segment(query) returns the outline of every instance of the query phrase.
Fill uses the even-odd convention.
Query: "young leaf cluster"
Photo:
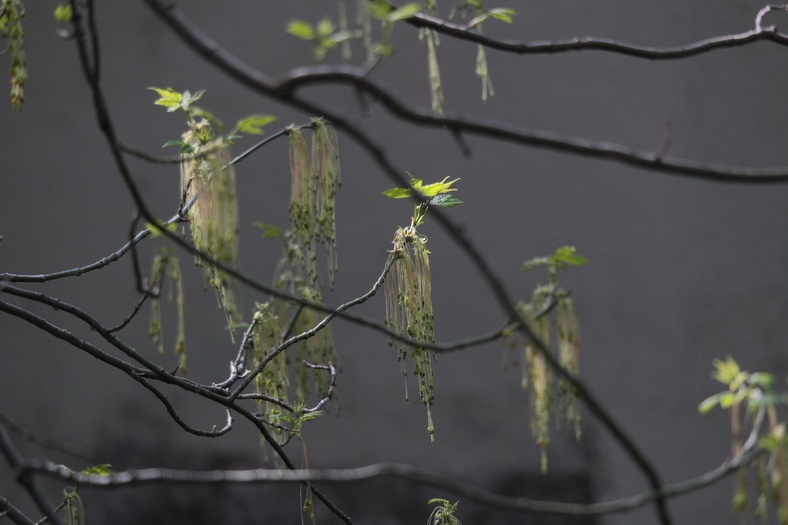
[[[366,60],[369,65],[393,54],[392,37],[395,24],[413,17],[421,13],[433,17],[438,17],[437,0],[423,0],[393,7],[387,0],[356,0],[357,14],[354,28],[349,23],[344,1],[339,3],[338,14],[339,21],[337,26],[328,16],[313,24],[303,20],[293,20],[288,23],[286,32],[312,44],[314,58],[319,61],[324,59],[331,50],[341,45],[343,58],[349,61],[352,57],[351,42],[359,40],[366,51]],[[437,52],[439,41],[437,30],[430,28],[421,28],[418,37],[426,42],[428,74],[432,110],[439,114],[443,112],[444,98]],[[464,27],[468,30],[474,30],[480,33],[483,22],[491,18],[508,23],[512,22],[515,13],[513,9],[502,7],[485,9],[480,0],[462,0],[451,10],[450,19],[457,13],[465,14],[470,12],[472,17]],[[486,100],[494,94],[484,47],[478,44],[475,72],[482,82],[482,99]],[[378,39],[373,34],[373,19],[380,24]]]
[[[787,423],[779,418],[778,407],[788,404],[788,394],[775,392],[773,375],[761,372],[751,373],[741,369],[738,363],[730,356],[723,360],[714,360],[713,378],[728,388],[705,399],[698,408],[701,413],[707,413],[717,407],[729,411],[734,454],[740,453],[744,445],[744,426],[760,411],[765,411],[768,423],[767,429],[759,429],[758,447],[766,453],[759,455],[749,468],[741,467],[738,472],[736,491],[733,498],[732,507],[735,512],[742,512],[749,508],[751,494],[756,494],[755,515],[763,521],[768,518],[770,505],[774,503],[779,522],[783,525],[788,524],[788,448]],[[754,490],[750,490],[752,477]]]
[[[286,30],[290,34],[296,37],[309,42],[313,44],[313,53],[315,60],[319,61],[325,58],[329,51],[341,43],[349,40],[358,36],[358,33],[354,31],[337,31],[336,25],[332,22],[330,18],[324,18],[313,25],[303,20],[292,20],[288,25]]]
[[[427,525],[463,525],[455,515],[459,501],[452,504],[447,500],[439,498],[433,498],[428,501],[428,505],[439,504],[432,511],[429,516],[427,521]]]

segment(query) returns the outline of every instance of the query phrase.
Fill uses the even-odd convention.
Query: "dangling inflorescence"
[[[533,340],[527,339],[524,346],[523,377],[522,382],[523,388],[531,392],[531,430],[537,444],[541,449],[541,468],[544,473],[547,469],[547,452],[550,442],[550,427],[551,413],[558,412],[561,419],[572,425],[577,439],[580,438],[582,420],[574,386],[563,377],[556,380],[555,375],[544,353]],[[558,363],[568,372],[574,376],[579,375],[579,334],[572,299],[562,291],[551,285],[539,286],[533,293],[531,301],[527,303],[521,302],[518,306],[519,313],[528,323],[533,333],[557,358]],[[555,339],[555,345],[550,344]]]
[[[230,161],[229,146],[222,137],[214,135],[208,122],[204,119],[192,122],[189,130],[183,136],[183,142],[190,147],[190,152],[182,154],[181,169],[181,187],[184,203],[189,203],[194,196],[196,200],[187,211],[195,247],[211,256],[217,261],[233,269],[239,268],[238,235],[239,231],[235,173]],[[208,263],[205,270],[206,282],[215,288],[219,302],[226,316],[232,338],[234,329],[240,320],[236,299],[235,283],[229,275],[215,266]],[[198,257],[197,264],[202,264]]]
[[[393,242],[394,246],[391,257],[397,257],[392,271],[387,278],[385,291],[386,301],[386,324],[393,330],[410,339],[429,344],[435,343],[434,318],[431,297],[431,284],[429,260],[429,253],[426,247],[427,238],[419,235],[413,227],[398,228]],[[434,390],[432,365],[435,355],[432,350],[415,345],[410,345],[396,339],[390,340],[398,352],[398,358],[403,374],[407,375],[405,359],[409,353],[413,364],[413,373],[419,384],[419,395],[427,410],[428,422],[427,431],[434,442],[434,427],[431,410],[434,399]]]

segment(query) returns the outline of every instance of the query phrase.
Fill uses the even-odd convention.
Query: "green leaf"
[[[194,152],[193,146],[189,144],[179,140],[173,140],[169,141],[162,146],[162,150],[164,148],[175,146],[179,147],[179,154],[189,154]]]
[[[62,22],[70,22],[73,16],[72,9],[70,4],[59,4],[54,11],[54,16],[57,21]]]
[[[223,128],[223,123],[210,112],[199,107],[191,107],[190,110],[193,117],[201,117],[216,125],[219,129]]]
[[[316,34],[312,25],[302,20],[292,20],[288,25],[286,29],[287,33],[304,40],[310,41],[316,39]]]
[[[542,265],[548,265],[552,264],[548,257],[534,257],[522,263],[520,267],[520,271],[526,271],[534,267]]]
[[[448,194],[439,194],[430,199],[429,203],[431,206],[435,206],[444,208],[448,208],[456,206],[464,202]]]
[[[440,182],[430,184],[426,186],[422,186],[422,180],[416,180],[413,185],[413,188],[425,197],[429,198],[441,194],[457,191],[457,188],[451,188],[452,184],[460,179],[455,179],[446,183],[448,176]]]
[[[761,372],[756,372],[751,374],[749,378],[749,382],[751,385],[760,387],[768,390],[772,388],[774,383],[774,377],[772,374]]]
[[[411,189],[405,188],[392,188],[383,192],[382,195],[386,196],[393,199],[410,198],[413,194]]]
[[[713,364],[716,370],[712,375],[713,378],[722,383],[728,385],[732,383],[741,372],[739,365],[734,359],[729,356],[724,360],[714,359]]]
[[[489,11],[489,15],[497,19],[507,23],[512,23],[512,18],[516,13],[514,9],[506,8],[494,8]]]
[[[366,2],[366,7],[372,17],[378,20],[385,21],[392,9],[390,5],[384,0],[370,0]]]
[[[193,94],[192,94],[187,90],[182,93],[181,107],[184,111],[188,111],[192,103],[200,99],[204,94],[206,90],[201,90]]]
[[[735,400],[735,396],[733,392],[727,391],[720,394],[719,401],[720,407],[724,409],[730,408]]]
[[[461,179],[457,179],[447,182],[448,177],[444,178],[443,181],[423,186],[423,180],[414,178],[413,175],[407,172],[411,178],[410,183],[411,188],[392,188],[383,192],[382,195],[395,199],[413,197],[413,189],[426,198],[431,198],[441,194],[457,191],[456,187],[451,189],[451,185]]]
[[[327,38],[335,30],[335,26],[332,21],[328,18],[324,18],[319,21],[315,29],[317,36],[323,38]]]
[[[88,475],[92,475],[109,476],[114,472],[110,469],[111,465],[109,464],[99,464],[94,466],[89,467],[83,470],[82,473]]]
[[[418,13],[422,9],[419,3],[412,3],[406,4],[392,11],[385,15],[385,19],[390,22],[394,22],[407,19],[412,17]]]
[[[238,121],[236,125],[237,132],[255,135],[263,134],[263,127],[268,124],[277,120],[276,116],[260,114],[254,114]]]
[[[272,224],[256,221],[254,224],[254,226],[262,230],[262,237],[265,239],[271,239],[279,237],[282,233],[281,229]]]
[[[175,222],[166,225],[164,220],[159,219],[157,224],[146,222],[146,227],[151,233],[152,238],[157,238],[162,236],[162,229],[165,229],[169,231],[174,233],[177,229],[178,224]]]
[[[181,109],[181,103],[183,96],[181,93],[176,91],[171,88],[164,89],[155,87],[150,87],[147,89],[155,91],[161,97],[155,101],[154,104],[166,107],[168,112],[172,112]]]
[[[698,411],[702,414],[707,414],[720,403],[720,398],[727,392],[722,392],[709,397],[701,402],[698,407]]]
[[[576,248],[572,246],[564,246],[557,249],[555,253],[551,258],[553,262],[556,266],[579,266],[587,264],[589,262],[586,258],[576,254]]]

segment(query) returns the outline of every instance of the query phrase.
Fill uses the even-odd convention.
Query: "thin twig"
[[[471,30],[465,25],[452,23],[420,13],[410,18],[405,22],[419,28],[428,28],[444,35],[478,44],[490,49],[524,55],[552,54],[582,51],[603,51],[652,60],[671,60],[687,58],[720,49],[743,46],[761,41],[769,41],[782,45],[788,45],[788,34],[778,32],[775,28],[761,28],[760,19],[768,10],[777,9],[784,10],[784,6],[768,6],[760,11],[756,19],[755,29],[739,33],[708,38],[685,45],[665,47],[651,47],[617,41],[612,39],[589,37],[579,37],[561,40],[526,42],[493,38]]]
[[[330,373],[329,387],[324,397],[312,408],[305,408],[302,412],[307,413],[317,412],[322,409],[333,397],[336,382],[337,372],[333,364],[330,362],[325,365],[317,365],[304,361],[303,364],[312,369],[325,370]]]
[[[7,517],[16,524],[21,525],[35,525],[34,521],[28,517],[8,500],[0,495],[0,520],[5,517]]]
[[[0,423],[26,440],[37,445],[53,450],[57,450],[79,457],[90,460],[95,459],[96,455],[94,451],[81,446],[66,442],[58,439],[54,439],[39,435],[22,426],[11,417],[0,411]]]
[[[271,349],[252,371],[243,378],[230,399],[233,400],[239,396],[245,389],[264,368],[272,360],[283,351],[300,341],[308,339],[312,337],[327,326],[337,315],[352,307],[363,303],[375,295],[385,281],[386,277],[392,268],[394,264],[400,257],[398,254],[392,254],[388,259],[381,274],[368,292],[350,301],[343,304],[331,311],[318,323],[314,327],[288,339],[275,348]]]

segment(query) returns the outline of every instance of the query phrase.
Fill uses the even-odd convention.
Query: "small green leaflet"
[[[171,88],[164,89],[155,87],[150,87],[147,89],[153,90],[161,97],[155,101],[154,104],[166,107],[169,113],[181,108],[181,104],[183,97],[181,93],[176,91]]]
[[[173,233],[177,230],[178,223],[174,222],[165,225],[164,221],[160,220],[160,224],[154,224],[146,221],[146,228],[150,231],[153,238],[161,237],[162,233],[161,229],[165,229]]]
[[[263,127],[268,124],[277,120],[277,117],[271,115],[255,114],[247,117],[238,121],[236,128],[238,133],[244,133],[254,135],[259,135],[263,133]]]
[[[320,20],[317,24],[315,28],[317,35],[322,38],[326,38],[334,32],[335,27],[332,21],[328,17]]]
[[[186,154],[193,153],[194,149],[192,145],[179,140],[172,140],[162,145],[162,149],[167,147],[178,146],[180,154]]]
[[[459,178],[447,182],[448,177],[444,178],[441,182],[434,183],[424,186],[422,179],[416,179],[409,173],[407,174],[411,176],[410,188],[392,188],[383,192],[382,195],[395,199],[408,198],[413,196],[413,189],[426,198],[431,198],[441,194],[457,191],[457,188],[451,188],[452,184],[460,180]],[[460,204],[458,202],[452,205]]]
[[[161,97],[153,103],[167,108],[167,112],[173,112],[179,109],[188,110],[190,105],[201,98],[206,90],[201,90],[193,94],[188,90],[181,93],[171,88],[167,88],[149,87],[148,89],[156,92]]]
[[[292,20],[288,25],[286,29],[287,33],[307,41],[313,40],[317,37],[315,31],[312,25],[302,20]]]
[[[112,474],[111,465],[109,464],[99,464],[87,468],[82,471],[83,474],[90,475],[108,476]]]
[[[576,248],[572,246],[564,246],[557,249],[554,254],[546,257],[536,257],[523,262],[520,268],[522,271],[526,271],[536,266],[543,265],[547,265],[559,268],[565,269],[571,266],[580,266],[589,263],[586,258],[576,254]]]
[[[54,11],[54,16],[57,21],[62,22],[70,22],[73,16],[72,9],[70,4],[59,4]]]
[[[512,23],[512,18],[516,13],[514,9],[506,8],[494,8],[489,11],[490,16],[497,19],[507,23]]]
[[[439,207],[447,208],[456,206],[464,202],[456,198],[449,194],[440,194],[435,196],[429,200],[429,205]]]
[[[417,3],[408,3],[392,11],[386,15],[385,19],[390,22],[393,22],[407,19],[412,17],[418,13],[421,9],[421,6]]]
[[[467,25],[469,27],[475,27],[491,17],[507,23],[512,23],[515,10],[508,8],[494,8],[486,12],[480,14],[472,19]]]
[[[272,224],[256,221],[254,224],[254,226],[262,230],[262,237],[265,239],[271,239],[279,237],[282,233],[281,229]]]

